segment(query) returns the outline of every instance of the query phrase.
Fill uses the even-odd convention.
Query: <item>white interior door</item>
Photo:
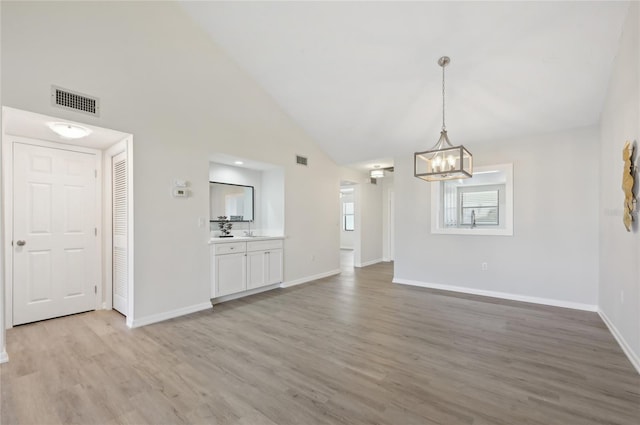
[[[13,325],[36,321],[96,309],[96,288],[99,269],[96,242],[97,225],[96,220],[96,155],[92,154],[19,143],[15,143],[13,154],[14,199],[13,206]]]
[[[128,249],[127,245],[128,233],[127,223],[128,223],[127,211],[128,207],[127,168],[127,162],[126,151],[112,157],[112,211],[113,257],[112,261],[113,269],[112,273],[113,279],[113,308],[126,316],[128,309]]]

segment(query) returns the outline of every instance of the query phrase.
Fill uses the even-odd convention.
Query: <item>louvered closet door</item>
[[[112,157],[112,192],[113,196],[112,205],[112,213],[113,221],[112,225],[113,237],[113,308],[123,314],[127,315],[128,299],[128,258],[127,239],[128,231],[127,224],[128,220],[127,213],[127,195],[128,191],[127,182],[127,164],[126,151]]]

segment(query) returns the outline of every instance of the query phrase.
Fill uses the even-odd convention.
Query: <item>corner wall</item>
[[[586,128],[499,142],[493,145],[475,146],[471,143],[465,144],[472,151],[476,165],[513,163],[514,177],[514,236],[477,236],[432,234],[430,230],[430,184],[413,176],[413,155],[395,158],[395,227],[396,233],[394,282],[403,283],[595,311],[598,293],[598,190],[598,128]],[[484,272],[480,265],[485,262],[489,266]]]
[[[599,309],[601,315],[636,368],[640,373],[640,233],[637,212],[632,232],[627,232],[623,225],[622,218],[624,195],[621,188],[623,168],[622,151],[625,141],[636,141],[636,164],[640,163],[638,153],[640,149],[640,65],[640,53],[639,32],[640,20],[639,3],[633,2],[630,6],[613,67],[601,120],[600,139],[600,182],[599,205],[600,216],[599,293]],[[636,172],[636,190],[640,185],[639,176]]]

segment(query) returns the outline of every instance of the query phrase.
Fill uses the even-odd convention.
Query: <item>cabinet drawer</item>
[[[228,254],[242,252],[246,251],[246,242],[234,242],[232,243],[227,243],[217,244],[215,247],[215,254],[218,255]]]
[[[269,240],[257,241],[247,242],[247,251],[260,251],[274,249],[283,249],[283,240],[279,239],[277,240]]]

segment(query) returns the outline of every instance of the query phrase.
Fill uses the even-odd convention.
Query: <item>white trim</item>
[[[136,319],[131,321],[131,328],[136,328],[163,321],[182,316],[212,308],[211,302],[207,302],[178,309],[156,314]],[[127,316],[127,322],[129,322],[129,318]]]
[[[256,288],[250,290],[244,291],[237,293],[219,297],[211,299],[211,303],[215,305],[224,302],[264,292],[274,289],[280,288],[281,283],[278,283]]]
[[[280,286],[282,288],[287,288],[309,282],[331,276],[336,275],[341,273],[341,269],[337,269],[318,274],[297,279],[281,283]]]
[[[379,263],[385,260],[381,259],[383,258],[379,258],[377,259],[376,259],[368,261],[358,264],[355,265],[355,267],[364,267]]]
[[[640,374],[640,356],[635,353],[626,341],[622,335],[617,329],[613,323],[608,317],[605,312],[598,308],[597,312],[609,330],[616,340],[631,363],[635,367],[636,371]]]
[[[0,351],[0,364],[5,363],[9,361],[9,359],[8,355],[6,351],[2,351],[1,353]]]
[[[422,287],[469,294],[532,303],[573,309],[594,312],[598,311],[597,305],[579,303],[567,301],[536,297],[486,290],[442,284],[422,282],[394,277],[392,281],[394,283]]]
[[[127,177],[128,197],[127,201],[128,209],[128,239],[127,243],[128,257],[128,298],[127,302],[128,309],[128,313],[126,317],[126,325],[131,328],[134,326],[134,268],[134,206],[134,166],[133,143],[134,136],[131,133],[126,140],[127,160]]]

